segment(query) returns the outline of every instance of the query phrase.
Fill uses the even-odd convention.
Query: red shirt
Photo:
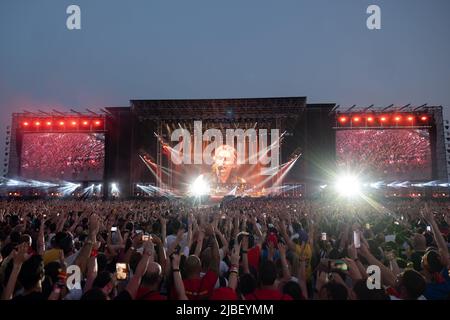
[[[150,289],[144,287],[140,287],[138,290],[136,297],[136,300],[141,300],[156,301],[167,300],[167,297],[162,295],[157,291],[149,290]]]
[[[257,289],[255,292],[245,295],[245,299],[248,300],[283,300],[290,301],[294,299],[290,296],[285,294],[282,294],[279,290],[267,289]]]
[[[192,279],[187,279],[183,280],[184,285],[187,296],[189,300],[202,300],[206,299],[210,297],[214,289],[216,283],[218,279],[218,275],[213,271],[209,270],[202,278]]]
[[[261,251],[259,246],[254,246],[254,247],[249,249],[247,253],[249,265],[250,266],[257,270],[258,270]]]

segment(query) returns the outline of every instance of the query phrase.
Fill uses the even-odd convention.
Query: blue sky
[[[393,1],[371,0],[279,0],[135,0],[131,1],[111,0],[1,0],[0,5],[0,108],[1,142],[12,112],[37,109],[81,109],[128,105],[129,99],[266,97],[275,96],[308,96],[309,102],[334,102],[344,105],[435,104],[450,107],[450,0],[397,0]],[[366,28],[366,9],[371,4],[380,5],[382,12],[382,30],[371,31]],[[81,6],[82,30],[70,31],[66,28],[66,9],[71,3]]]

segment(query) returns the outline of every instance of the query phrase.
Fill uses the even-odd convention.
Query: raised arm
[[[25,242],[19,245],[18,249],[14,249],[11,253],[12,258],[13,262],[13,268],[5,288],[2,295],[2,300],[9,300],[13,298],[14,290],[16,286],[18,276],[20,272],[22,265],[30,256],[28,253],[28,246]]]
[[[286,256],[286,247],[283,243],[279,242],[278,244],[278,248],[280,255],[281,262],[282,264],[283,280],[287,282],[288,281],[291,279],[291,274],[289,268],[288,262]]]
[[[295,253],[296,246],[287,233],[286,227],[284,222],[282,219],[279,224],[279,228],[284,239],[290,250],[294,251]]]
[[[43,255],[45,251],[45,236],[44,232],[45,228],[45,219],[42,218],[39,230],[37,242],[37,252],[39,255]]]
[[[179,267],[180,263],[180,255],[175,253],[171,255],[172,270],[174,285],[177,294],[178,300],[188,300],[185,289],[183,281],[181,275]]]
[[[214,228],[210,225],[208,225],[205,230],[206,234],[209,238],[209,242],[211,243],[211,259],[210,263],[209,268],[217,274],[219,274],[220,264],[220,255],[218,242],[215,235]]]
[[[204,232],[203,230],[199,230],[197,237],[196,245],[194,255],[196,255],[197,257],[201,257],[200,256],[202,249],[204,237]]]
[[[90,290],[97,275],[98,269],[96,256],[91,256],[88,261],[87,266],[87,272],[86,270],[87,276],[86,283],[83,292],[86,292]]]
[[[89,221],[89,233],[88,237],[75,260],[74,264],[78,265],[83,273],[86,268],[87,262],[91,254],[93,248],[96,241],[96,237],[98,232],[99,224],[99,218],[96,214],[92,214]]]
[[[359,250],[359,254],[361,254],[367,261],[370,265],[375,265],[379,267],[381,271],[381,277],[382,282],[389,286],[395,286],[397,277],[393,274],[393,272],[377,259],[373,256],[366,244],[362,243],[361,242],[361,246]]]
[[[133,299],[135,298],[139,287],[141,282],[141,280],[147,269],[148,264],[154,260],[154,246],[152,241],[145,241],[143,245],[144,249],[142,257],[136,268],[135,273],[125,288]]]
[[[238,282],[239,262],[240,258],[239,254],[240,252],[240,244],[236,242],[233,248],[233,250],[230,258],[231,266],[229,277],[229,281],[228,286],[234,290],[238,289],[237,288]]]
[[[242,245],[242,266],[244,274],[249,274],[250,272],[248,258],[248,237],[246,236],[244,236],[242,240],[241,247]]]
[[[301,289],[302,293],[306,300],[308,297],[307,280],[306,269],[307,257],[305,256],[300,256],[299,258],[298,256],[299,262],[298,275],[299,285]]]
[[[450,265],[449,253],[448,249],[447,244],[441,233],[439,229],[439,227],[432,212],[426,203],[423,211],[423,215],[424,217],[428,222],[431,226],[432,231],[438,247],[441,258],[442,264],[443,262],[444,266],[449,267]]]

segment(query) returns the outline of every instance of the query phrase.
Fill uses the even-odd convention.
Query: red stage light
[[[408,116],[407,120],[411,122],[414,120],[414,117],[410,116]]]
[[[36,121],[35,124],[35,126],[40,126],[41,124],[41,122],[40,121]]]
[[[77,124],[77,122],[75,121],[73,121],[71,122],[72,126],[76,126]]]
[[[88,121],[84,121],[81,123],[85,126],[86,126],[90,123]]]
[[[65,122],[64,121],[60,121],[59,124],[60,126],[64,126],[65,124]]]
[[[401,121],[401,117],[399,116],[397,116],[394,118],[396,122],[397,122]]]
[[[51,126],[52,124],[52,122],[51,121],[47,121],[46,124],[47,126]]]
[[[347,120],[348,119],[344,116],[343,116],[339,118],[339,120],[341,123],[345,123]]]
[[[422,116],[421,119],[423,121],[427,121],[428,119],[428,117],[426,116]]]
[[[99,126],[101,123],[101,121],[98,120],[93,123],[97,126]]]
[[[26,122],[26,121],[22,124],[25,126],[29,126],[29,122]]]
[[[360,121],[360,117],[354,117],[353,120],[353,122],[359,122]]]
[[[369,122],[373,122],[374,120],[374,118],[372,117],[368,117],[367,120]]]
[[[381,122],[386,122],[387,120],[387,118],[383,116],[383,117],[380,118]]]

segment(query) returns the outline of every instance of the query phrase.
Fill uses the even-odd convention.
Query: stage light
[[[347,122],[347,118],[344,116],[343,116],[339,118],[339,121],[342,123],[346,123]]]
[[[397,116],[393,119],[397,122],[401,121],[401,117],[399,116]]]
[[[67,182],[63,182],[63,183],[58,189],[58,191],[56,195],[68,196],[74,192],[79,188],[81,187],[81,184],[77,183]]]
[[[101,121],[97,120],[93,123],[97,126],[100,126],[101,125]]]
[[[367,118],[367,121],[371,123],[372,122],[374,121],[374,118],[370,116]]]
[[[84,121],[81,123],[85,126],[86,126],[90,123],[88,121]]]
[[[210,187],[207,181],[205,180],[203,175],[199,175],[190,186],[190,191],[192,195],[196,196],[200,196],[205,195],[210,193]]]
[[[51,121],[47,121],[46,124],[47,126],[51,126],[52,124],[52,122]]]
[[[428,119],[428,117],[426,116],[422,116],[421,119],[423,121],[427,121]]]
[[[29,126],[29,122],[26,121],[24,122],[23,123],[24,126]]]
[[[34,125],[38,127],[42,124],[41,123],[40,121],[37,121],[33,124],[36,124]]]
[[[408,116],[407,119],[408,121],[412,122],[414,119],[414,117],[412,116]]]
[[[353,117],[353,122],[357,122],[356,123],[360,121],[360,117]]]
[[[387,118],[383,116],[383,117],[380,118],[381,123],[382,122],[386,122],[387,120]]]
[[[361,193],[361,184],[357,176],[351,175],[342,175],[337,178],[334,186],[336,191],[342,196],[349,197],[353,197]]]
[[[64,126],[65,124],[65,122],[64,121],[60,121],[59,124],[60,126]]]
[[[77,124],[77,122],[75,121],[73,121],[71,122],[72,126],[76,126]]]
[[[119,196],[120,192],[119,188],[117,183],[111,183],[111,194],[114,196]]]

